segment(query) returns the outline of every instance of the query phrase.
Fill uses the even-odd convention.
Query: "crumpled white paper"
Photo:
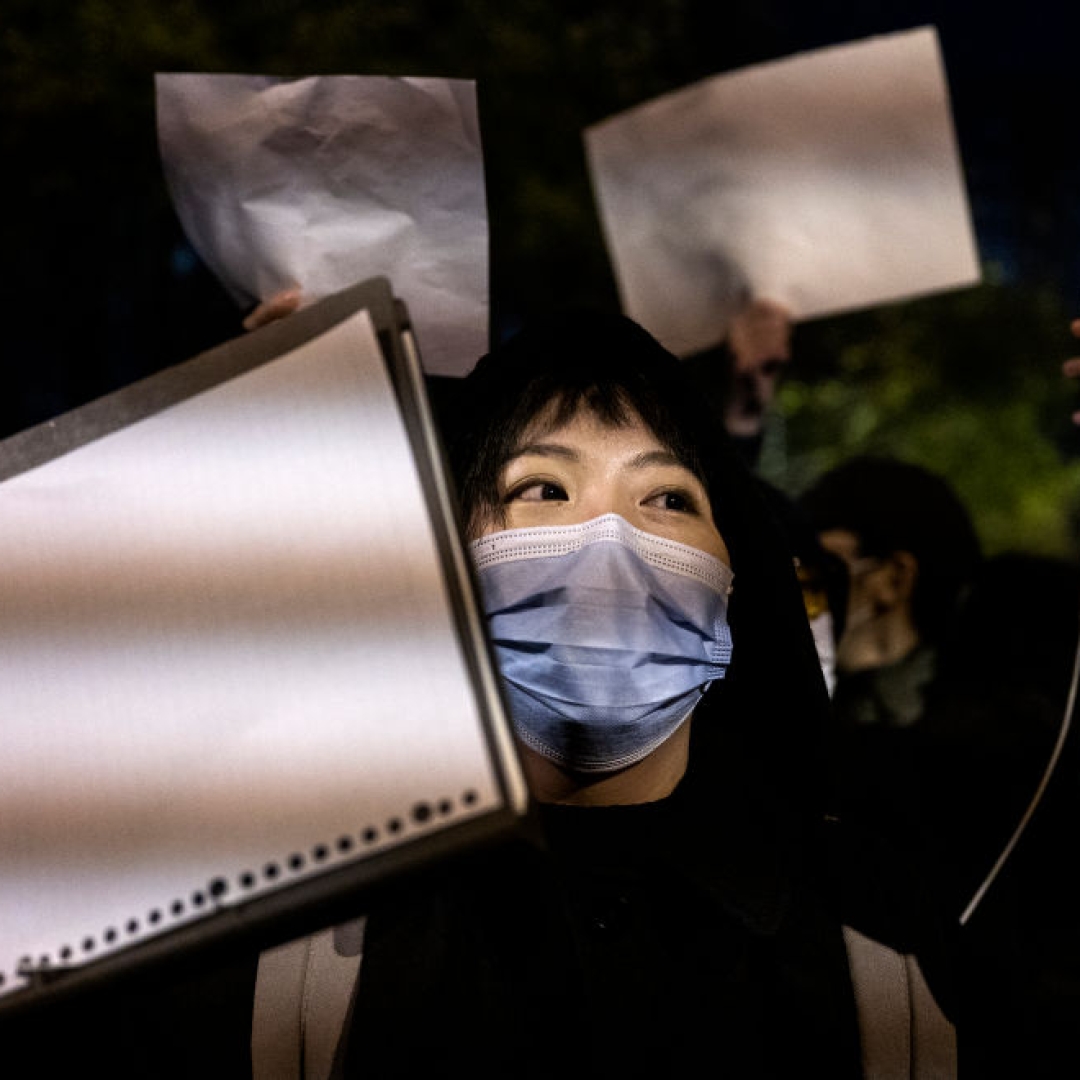
[[[155,77],[158,137],[166,182],[180,221],[191,244],[241,307],[247,307],[295,285],[312,301],[372,276],[385,275],[409,309],[426,372],[443,375],[464,375],[489,346],[488,226],[481,145],[474,82],[467,80],[370,76],[326,76],[291,79],[241,74],[159,73]]]
[[[796,320],[838,313],[977,283],[981,275],[936,29],[924,27],[818,50],[712,77],[652,100],[587,128],[583,134],[592,182],[623,308],[681,356],[713,347],[725,337],[728,320],[749,296],[768,298],[785,306]]]

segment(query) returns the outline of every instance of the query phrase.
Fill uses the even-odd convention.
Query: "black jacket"
[[[659,804],[610,808],[545,808],[541,816],[546,844],[478,857],[454,868],[452,875],[370,914],[345,1075],[380,1078],[458,1074],[484,1078],[715,1076],[754,1078],[818,1075],[839,1079],[861,1077],[858,1029],[841,925],[846,922],[905,951],[919,950],[942,1002],[947,1000],[940,964],[943,944],[902,867],[866,841],[851,842],[838,822],[824,822],[815,842],[816,857],[803,862],[768,903],[735,858],[718,859],[725,846],[681,792]]]

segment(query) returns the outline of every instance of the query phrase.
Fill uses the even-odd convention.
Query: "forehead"
[[[545,437],[570,429],[581,434],[602,434],[623,430],[640,433],[658,443],[659,439],[635,409],[624,402],[620,402],[616,411],[598,409],[585,400],[580,400],[568,408],[560,398],[547,403],[524,427],[518,440],[518,446],[527,445]]]

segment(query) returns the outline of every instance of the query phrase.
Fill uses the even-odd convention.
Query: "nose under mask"
[[[712,681],[724,678],[733,650],[726,612],[734,574],[722,560],[695,548],[636,529],[617,514],[609,514],[575,526],[506,530],[474,541],[470,548],[478,572],[481,594],[514,728],[526,746],[566,769],[589,773],[612,772],[640,761],[679,729]]]

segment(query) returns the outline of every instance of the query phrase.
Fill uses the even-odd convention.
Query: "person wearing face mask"
[[[960,607],[982,560],[981,542],[967,509],[946,478],[922,466],[885,455],[860,455],[845,460],[819,478],[800,498],[801,507],[817,531],[822,544],[846,565],[849,582],[847,611],[837,650],[838,685],[833,700],[846,725],[908,728],[918,723],[938,651],[952,633]]]
[[[109,1076],[408,1078],[443,1075],[573,1080],[713,1074],[762,1080],[812,1074],[843,1080],[956,1075],[950,946],[916,880],[888,861],[876,861],[871,843],[835,816],[828,765],[830,705],[788,543],[762,491],[675,358],[637,324],[620,315],[570,311],[533,322],[484,357],[439,408],[447,455],[507,707],[533,801],[533,835],[470,852],[366,900],[354,920],[253,956],[246,1031],[235,1031],[232,992],[245,978],[209,970],[185,985],[200,1010],[139,1005],[139,1024],[127,1026],[146,1056],[111,1052]]]
[[[758,1078],[811,1074],[854,1079],[885,1074],[873,1058],[886,1030],[857,999],[850,936],[892,946],[911,982],[901,990],[874,966],[874,992],[910,1017],[909,988],[929,1004],[931,1047],[917,1056],[940,1077],[954,1074],[945,946],[910,879],[852,856],[858,845],[828,813],[828,700],[789,548],[759,487],[701,402],[680,363],[635,323],[621,316],[569,312],[528,326],[480,361],[443,414],[448,451],[510,717],[535,803],[540,842],[470,857],[445,876],[367,910],[355,997],[335,1050],[336,1076],[408,1077],[458,1071],[476,1077],[627,1077],[695,1075],[702,1070]],[[260,1010],[256,992],[255,1075],[274,1075],[265,1040],[297,1025],[277,1010]],[[900,1076],[918,1074],[905,1036]]]
[[[980,540],[966,506],[944,477],[921,465],[884,455],[856,455],[823,474],[799,499],[799,505],[816,529],[822,545],[847,567],[848,595],[843,631],[838,639],[833,703],[839,728],[837,769],[844,811],[885,834],[895,843],[920,857],[927,843],[925,815],[920,805],[921,776],[926,767],[922,720],[942,653],[955,634],[963,604],[983,560]]]

